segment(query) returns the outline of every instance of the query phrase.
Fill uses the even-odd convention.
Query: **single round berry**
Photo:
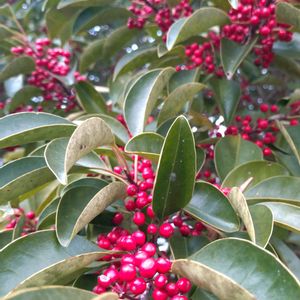
[[[129,196],[133,196],[136,195],[137,191],[138,193],[138,188],[135,186],[137,185],[131,184],[127,186],[127,193]]]
[[[98,276],[97,282],[99,283],[97,284],[103,288],[108,288],[110,286],[111,282],[112,282],[110,277],[107,276],[102,274],[103,275]]]
[[[151,258],[149,258],[145,260],[141,263],[139,270],[142,277],[148,278],[152,278],[155,274],[157,270],[157,267],[155,259]]]
[[[170,260],[169,260],[165,258],[162,257],[158,258],[156,262],[157,266],[157,271],[160,273],[164,273],[162,274],[169,272],[171,268],[171,264]]]
[[[158,289],[154,289],[152,295],[153,300],[166,300],[168,299],[168,295],[167,293],[163,291]]]
[[[145,221],[145,217],[144,213],[140,212],[135,212],[133,217],[133,221],[136,225],[140,226],[144,225]]]
[[[171,224],[169,223],[165,223],[161,225],[159,229],[159,233],[162,237],[166,238],[170,238],[174,233],[174,230]]]
[[[190,281],[186,278],[180,278],[176,283],[176,285],[179,291],[183,293],[188,293],[190,290],[192,286]]]
[[[157,289],[161,289],[168,283],[168,279],[167,276],[163,274],[160,274],[156,276],[154,282],[155,287],[159,288]]]
[[[135,279],[136,275],[136,270],[134,265],[132,264],[124,264],[126,265],[122,265],[119,272],[119,278],[122,282],[123,281],[129,282]]]
[[[144,279],[142,278],[135,278],[130,284],[130,291],[135,295],[139,295],[145,292],[146,288],[146,283]]]

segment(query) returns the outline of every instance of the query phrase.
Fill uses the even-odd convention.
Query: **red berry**
[[[132,235],[132,236],[136,242],[136,244],[140,246],[144,245],[146,240],[146,236],[145,233],[139,230],[137,231],[135,231]]]
[[[131,184],[127,186],[127,193],[129,196],[133,196],[136,195],[137,191],[138,193],[138,188],[135,186],[137,185]]]
[[[130,290],[134,295],[138,295],[143,294],[146,289],[146,283],[144,279],[142,278],[138,278],[134,279],[130,284]]]
[[[177,295],[179,291],[177,285],[174,283],[168,283],[165,288],[165,289],[169,296],[173,296]]]
[[[264,113],[268,111],[269,107],[268,104],[261,104],[260,107],[261,112],[265,112]]]
[[[176,285],[179,291],[183,293],[188,293],[190,290],[192,286],[190,281],[186,278],[180,278],[176,283]]]
[[[35,213],[32,211],[31,211],[27,213],[26,216],[27,218],[31,220],[35,218]]]
[[[153,294],[152,292],[152,296],[153,300],[166,300],[168,299],[168,295],[167,293],[163,291],[158,289],[154,289]]]
[[[158,258],[156,262],[157,266],[157,271],[160,273],[164,273],[162,274],[169,272],[171,268],[171,264],[170,260],[169,260],[165,258],[159,257],[161,258]]]
[[[154,256],[156,252],[156,248],[155,244],[151,243],[152,242],[147,242],[149,243],[145,243],[142,247],[141,250],[145,251],[146,252],[147,252],[150,257]]]
[[[113,218],[113,220],[112,220],[115,225],[120,225],[122,222],[124,218],[122,213],[116,213]]]
[[[153,224],[149,224],[147,228],[147,233],[153,235],[157,233],[158,229],[157,225]]]
[[[128,282],[134,280],[136,276],[136,270],[134,265],[132,264],[124,264],[126,265],[122,265],[119,272],[119,278],[121,281],[125,281]]]
[[[157,270],[157,267],[155,259],[151,258],[149,258],[145,260],[141,263],[139,270],[142,277],[148,278],[152,278],[155,274]]]
[[[134,216],[133,217],[133,221],[136,225],[140,226],[144,225],[145,221],[145,217],[144,213],[140,212],[135,212]]]
[[[157,289],[161,289],[168,283],[168,279],[167,276],[163,274],[160,274],[156,276],[154,282],[155,287],[159,288]]]
[[[110,286],[111,282],[111,278],[107,276],[102,274],[103,275],[98,276],[97,282],[98,280],[98,285],[104,288],[108,288]]]
[[[266,148],[263,150],[263,154],[266,156],[268,156],[272,155],[272,150],[270,148]]]
[[[166,238],[170,238],[173,235],[174,231],[174,230],[171,224],[169,223],[165,223],[161,225],[159,229],[159,233],[162,237]]]

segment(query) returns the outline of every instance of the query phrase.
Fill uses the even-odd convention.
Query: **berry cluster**
[[[281,24],[276,21],[275,8],[275,0],[262,0],[258,1],[250,0],[241,0],[236,10],[232,8],[229,12],[229,16],[231,20],[232,24],[223,26],[223,32],[224,36],[231,40],[241,44],[243,44],[250,40],[254,34],[258,34],[258,39],[253,52],[258,56],[254,63],[267,69],[272,61],[274,55],[272,51],[273,45],[276,40],[287,42],[291,41],[292,37],[292,32],[288,31],[289,25],[285,24]]]
[[[45,38],[36,40],[34,44],[25,47],[21,46],[10,48],[13,55],[18,56],[23,55],[32,57],[35,60],[36,68],[27,79],[27,83],[42,90],[43,101],[54,101],[56,104],[56,109],[63,109],[67,112],[75,108],[77,104],[73,91],[66,88],[61,79],[69,74],[71,66],[71,52],[68,51],[61,48],[55,48],[51,47],[51,41],[47,38]],[[86,80],[84,79],[86,78],[75,71],[74,76],[76,81]],[[33,110],[32,106],[26,108],[20,107],[17,111],[24,110],[30,111]],[[41,111],[43,107],[39,106],[37,110]]]
[[[21,235],[23,236],[35,231],[37,223],[37,219],[34,212],[30,211],[26,214],[22,208],[16,208],[18,209],[14,209],[14,214],[8,217],[7,221],[8,221],[7,225],[5,227],[6,230],[11,230],[15,228],[19,221],[22,216],[24,216],[25,220],[23,225],[22,227],[22,231]]]
[[[139,28],[139,29],[143,28],[147,20],[153,17],[155,22],[163,33],[167,32],[171,25],[178,19],[182,17],[186,17],[190,15],[193,11],[189,3],[189,0],[183,0],[177,5],[172,8],[169,6],[166,0],[133,0],[131,6],[127,9],[130,11],[136,16],[128,19],[128,28]],[[165,39],[165,36],[162,37]]]
[[[174,276],[170,272],[171,266],[171,262],[166,252],[160,250],[159,244],[163,241],[167,242],[175,233],[176,231],[183,236],[199,236],[205,228],[203,224],[194,220],[189,216],[181,213],[169,217],[161,224],[156,218],[151,204],[152,200],[152,191],[155,175],[150,160],[138,158],[138,163],[132,166],[134,168],[129,172],[119,166],[114,167],[114,172],[121,176],[125,175],[131,183],[127,186],[127,197],[124,204],[125,209],[124,212],[118,212],[113,216],[112,223],[116,226],[108,233],[99,235],[97,241],[99,247],[105,249],[119,251],[126,251],[126,254],[118,254],[105,257],[105,260],[111,261],[109,268],[102,270],[98,278],[98,284],[94,287],[94,292],[101,294],[109,289],[118,293],[121,298],[134,299],[140,299],[139,295],[146,294],[151,294],[154,300],[168,299],[177,300],[182,300],[189,299],[184,295],[191,289],[191,284],[187,279],[182,278],[177,281]],[[125,218],[129,219],[135,229],[122,227]]]

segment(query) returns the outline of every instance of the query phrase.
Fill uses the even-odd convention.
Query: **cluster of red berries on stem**
[[[120,298],[133,299],[140,299],[141,295],[146,294],[151,295],[153,300],[184,300],[189,298],[185,295],[191,288],[191,284],[189,280],[185,278],[177,280],[174,275],[170,272],[172,264],[167,252],[160,249],[161,242],[166,243],[174,235],[176,231],[183,236],[199,236],[205,228],[203,224],[194,220],[190,216],[180,213],[165,219],[162,223],[157,219],[152,207],[152,191],[155,175],[151,161],[134,156],[135,162],[129,172],[119,165],[114,168],[114,172],[121,176],[126,175],[131,183],[127,187],[127,197],[124,203],[124,212],[116,212],[111,222],[116,226],[109,232],[98,236],[97,242],[99,247],[104,249],[116,251],[124,251],[126,254],[115,254],[106,256],[103,260],[112,262],[109,267],[99,272],[98,282],[93,291],[100,294],[110,290],[119,294]],[[130,220],[131,224],[129,229],[122,227],[125,218]]]
[[[128,19],[127,27],[131,29],[136,28],[142,29],[149,18],[154,18],[154,22],[156,23],[163,33],[167,32],[171,25],[178,19],[182,17],[186,17],[192,14],[193,10],[189,3],[189,0],[183,0],[177,5],[173,7],[169,6],[166,0],[134,0],[127,10],[131,11],[134,15],[134,17]],[[163,38],[165,41],[165,34]]]
[[[75,96],[72,90],[71,90],[65,86],[61,79],[69,74],[71,70],[71,57],[72,55],[70,51],[60,48],[55,48],[51,47],[51,41],[47,38],[37,39],[33,44],[31,44],[24,46],[11,47],[11,51],[13,55],[18,56],[22,55],[31,57],[35,60],[36,68],[27,79],[27,83],[42,90],[43,101],[54,101],[56,104],[56,109],[63,109],[68,112],[75,108],[77,104]],[[85,80],[85,77],[76,72],[75,71],[74,76],[75,81],[80,81]],[[39,106],[37,110],[41,111],[43,107]],[[25,109],[21,106],[18,111]]]
[[[20,220],[20,219],[23,215],[25,219],[24,221],[24,225],[23,223],[22,228],[21,236],[25,236],[29,233],[36,231],[37,219],[34,212],[32,211],[25,213],[23,209],[21,208],[17,208],[13,210],[13,215],[10,215],[7,219],[8,223],[5,227],[6,230],[11,230],[15,228]]]

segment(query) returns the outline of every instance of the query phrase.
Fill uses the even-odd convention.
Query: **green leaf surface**
[[[105,100],[100,93],[97,92],[93,85],[89,83],[86,81],[82,81],[75,84],[75,87],[77,98],[81,106],[86,112],[90,114],[97,113],[106,113],[107,109]]]
[[[293,26],[293,30],[299,32],[300,30],[300,9],[297,8],[291,4],[283,2],[279,2],[277,5],[276,10],[276,18],[278,22],[288,24]]]
[[[144,49],[135,51],[130,53],[123,56],[122,57],[117,63],[114,70],[113,78],[114,82],[118,76],[125,73],[133,70],[139,67],[143,66],[150,61],[152,61],[157,58],[157,49],[155,48],[152,48],[148,49]]]
[[[76,162],[81,158],[81,165],[92,167],[92,166],[103,167],[102,162],[93,154],[88,154],[94,149],[101,146],[114,144],[114,137],[111,130],[103,120],[97,117],[93,117],[82,122],[76,129],[68,140],[64,139],[56,140],[50,143],[45,150],[45,155],[48,166],[62,184],[67,184],[67,173]]]
[[[183,85],[182,85],[177,88],[172,92],[170,93],[164,102],[163,106],[159,114],[158,119],[158,125],[162,124],[162,123],[171,118],[176,117],[178,113],[180,113],[184,105],[188,102],[192,100],[195,95],[205,87],[206,86],[200,83],[188,83]]]
[[[125,152],[135,154],[151,159],[158,160],[164,141],[164,138],[160,135],[156,133],[149,132],[145,132],[136,136],[129,140],[125,147]]]
[[[187,213],[191,215],[195,218],[200,220],[208,224],[213,227],[226,232],[233,232],[238,231],[239,227],[239,221],[235,212],[233,208],[225,195],[217,188],[213,185],[203,181],[195,182],[195,187],[193,196],[190,202],[184,209]]]
[[[91,7],[103,6],[107,5],[112,4],[116,1],[114,0],[89,0],[88,2],[84,0],[61,0],[58,5],[57,8],[60,9],[67,7],[88,7],[93,6]]]
[[[251,42],[244,45],[241,45],[234,42],[228,39],[224,38],[222,39],[221,40],[221,53],[220,51],[221,57],[222,65],[228,80],[231,80],[233,76],[245,58],[246,58],[253,48],[257,41],[257,39],[255,39]]]
[[[12,112],[22,105],[29,104],[33,97],[37,97],[41,95],[42,93],[42,91],[38,88],[37,87],[28,85],[29,86],[25,86],[18,91],[12,98],[8,108],[10,113],[11,112]]]
[[[189,17],[180,19],[173,24],[170,28],[167,34],[167,38],[166,47],[170,50],[177,44],[186,40],[194,36],[198,36],[200,33],[207,32],[211,27],[216,26],[221,26],[229,23],[229,19],[226,13],[219,9],[211,7],[205,7],[197,10]]]
[[[5,165],[0,168],[0,203],[5,203],[9,201],[18,199],[21,196],[54,179],[54,177],[50,170],[48,169],[45,161],[43,157],[25,157],[20,159],[13,161]]]
[[[257,245],[258,245],[264,248],[268,245],[270,239],[273,231],[273,216],[272,212],[268,207],[261,205],[256,205],[249,207],[254,227],[256,241]]]
[[[240,84],[235,81],[230,81],[226,79],[219,79],[210,79],[210,83],[213,90],[218,107],[225,120],[225,124],[230,124],[235,114],[241,95]]]
[[[232,188],[228,196],[228,198],[231,204],[235,210],[238,216],[241,218],[251,240],[255,243],[256,243],[256,234],[254,226],[253,221],[248,205],[244,196],[240,189],[237,187],[233,187],[235,188]]]
[[[294,204],[300,206],[300,195],[299,191],[300,183],[300,177],[282,176],[275,176],[277,177],[272,177],[265,180],[259,183],[248,190],[244,193],[249,203],[264,202],[269,202],[267,201],[276,202],[282,202]]]
[[[135,82],[131,87],[126,97],[124,107],[124,114],[126,122],[130,131],[134,135],[136,135],[143,132],[145,126],[148,118],[156,104],[158,98],[162,92],[164,88],[168,82],[171,76],[175,71],[173,68],[167,68],[163,69],[157,69],[150,71],[138,78]]]
[[[49,225],[49,221],[50,222],[53,224],[55,224],[55,217],[58,204],[59,204],[60,198],[58,197],[46,206],[40,214],[38,220],[37,228],[40,230],[45,228],[44,227]]]
[[[219,177],[223,180],[230,171],[236,167],[240,165],[249,161],[256,160],[262,160],[263,156],[262,152],[259,147],[254,144],[243,139],[239,136],[227,136],[223,138],[218,141],[215,147],[215,166]]]
[[[163,145],[158,165],[153,194],[153,208],[157,217],[161,219],[183,208],[188,204],[192,197],[195,180],[196,162],[195,143],[192,131],[186,118],[181,116],[176,119],[168,132]]]
[[[5,247],[0,252],[1,265],[0,268],[0,279],[1,283],[0,295],[2,296],[15,289],[37,286],[68,283],[78,272],[83,270],[88,264],[106,254],[106,250],[99,251],[98,247],[84,238],[78,236],[74,238],[68,248],[61,247],[57,240],[54,231],[50,230],[46,230],[33,233],[14,241]],[[18,259],[23,262],[19,264],[15,264]]]
[[[13,231],[14,230],[3,230],[5,231],[0,231],[0,250],[4,247],[9,243],[12,241]]]
[[[197,164],[197,172],[199,172],[202,168],[205,162],[206,157],[206,153],[205,152],[202,148],[196,147],[196,151],[197,161],[196,166]]]
[[[194,268],[194,261],[189,261],[191,265],[185,265],[186,260],[179,260],[173,264],[172,270],[181,275],[186,276],[196,283],[201,287],[206,283],[209,290],[219,297],[222,300],[234,299],[239,300],[243,299],[278,300],[286,299],[293,300],[299,299],[300,295],[300,287],[299,282],[281,262],[274,256],[267,251],[255,245],[249,241],[233,238],[228,238],[215,241],[211,243],[192,256],[191,259],[215,271],[220,275],[226,276],[226,279],[230,279],[236,284],[250,292],[255,297],[244,297],[239,295],[238,291],[222,284],[217,281],[217,275],[210,278],[205,274],[198,273]],[[197,277],[192,276],[188,273],[192,271]],[[230,290],[232,293],[229,297]]]
[[[265,202],[260,205],[263,205],[269,208],[274,216],[274,220],[275,224],[279,226],[287,229],[291,231],[300,233],[300,208],[297,206],[284,203],[270,202]]]
[[[206,237],[200,236],[195,236],[187,237],[181,236],[177,235],[179,236],[173,236],[170,240],[170,244],[172,255],[173,255],[175,259],[185,258],[195,253],[200,249],[209,243],[209,241]]]
[[[18,113],[14,114],[8,115],[0,119],[0,126],[1,130],[0,135],[0,148],[19,145],[43,140],[49,140],[60,137],[70,136],[76,127],[74,124],[64,118],[46,113]]]
[[[240,186],[250,178],[252,178],[252,180],[247,187],[247,189],[266,179],[271,177],[285,175],[289,175],[289,172],[281,165],[275,162],[265,161],[250,161],[238,166],[228,173],[222,184],[223,187],[227,187]]]
[[[23,231],[23,227],[25,223],[25,216],[23,215],[21,215],[17,221],[17,223],[13,231],[12,241],[13,240],[14,240],[20,237]]]
[[[63,195],[57,208],[56,229],[58,239],[61,244],[66,247],[80,230],[102,212],[107,207],[117,200],[123,200],[126,196],[126,184],[119,182],[114,182],[107,185],[107,183],[103,181],[103,186],[101,190],[83,186],[74,188],[68,191]]]

